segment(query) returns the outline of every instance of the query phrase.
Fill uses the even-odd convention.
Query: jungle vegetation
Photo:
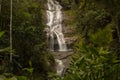
[[[13,47],[11,51],[10,44],[10,9],[11,3],[10,5],[10,0],[0,0],[0,79],[5,80],[48,80],[50,76],[53,80],[120,80],[120,25],[120,0],[58,0],[63,7],[63,11],[68,11],[68,15],[69,14],[73,16],[72,23],[75,33],[78,38],[77,39],[74,43],[73,47],[75,55],[72,56],[72,60],[71,63],[64,76],[62,77],[52,74],[49,75],[50,72],[54,72],[53,67],[54,69],[54,58],[50,51],[48,49],[45,32],[44,33],[45,23],[45,15],[44,9],[46,9],[44,4],[46,4],[47,0],[13,0],[12,27],[12,31]],[[10,62],[10,53],[12,50],[12,62]]]

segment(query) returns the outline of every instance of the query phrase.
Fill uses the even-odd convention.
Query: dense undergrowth
[[[89,43],[86,44],[84,39],[80,37],[76,43],[75,46],[75,50],[77,54],[76,54],[72,57],[72,61],[69,68],[68,68],[64,77],[59,77],[52,75],[56,78],[52,78],[55,80],[119,80],[120,70],[120,60],[118,59],[117,52],[116,52],[109,47],[111,46],[109,46],[112,41],[112,38],[111,29],[109,25],[102,30],[101,29],[94,34],[91,34],[91,36],[89,36],[90,40],[91,43],[87,44]],[[109,34],[109,38],[108,36]]]
[[[12,30],[13,36],[12,34],[13,42],[13,48],[12,53],[13,51],[13,59],[11,64],[10,59],[9,38],[10,40],[9,35],[10,13],[10,0],[1,0],[0,3],[0,31],[3,31],[4,33],[5,34],[1,33],[1,35],[2,35],[0,39],[0,50],[3,50],[1,51],[0,52],[0,74],[3,74],[6,78],[10,78],[13,76],[25,76],[29,79],[34,80],[47,80],[48,76],[47,78],[48,72],[54,71],[52,69],[54,66],[54,59],[52,55],[50,53],[47,48],[46,37],[44,30],[45,27],[44,22],[42,8],[45,1],[37,0],[13,0],[13,21]],[[9,73],[13,75],[4,75],[4,74]],[[17,80],[21,80],[23,79],[19,79]],[[31,64],[31,65],[29,64],[30,62]],[[17,79],[12,79],[15,80]],[[10,80],[12,80],[11,78]]]

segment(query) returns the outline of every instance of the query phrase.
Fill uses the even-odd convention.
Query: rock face
[[[75,26],[74,20],[73,22],[74,16],[71,14],[73,14],[72,10],[63,10],[63,31],[65,38],[66,43],[68,47],[68,49],[72,49],[72,46],[77,38],[75,35],[75,30],[74,32],[75,28],[74,30],[75,27],[74,24]]]

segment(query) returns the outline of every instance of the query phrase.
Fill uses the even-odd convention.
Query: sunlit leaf
[[[17,76],[17,80],[27,80],[27,77],[23,76]]]
[[[2,37],[3,36],[5,32],[3,31],[0,32],[0,37]]]
[[[12,77],[12,78],[5,79],[8,80],[17,80],[17,78],[16,77]]]

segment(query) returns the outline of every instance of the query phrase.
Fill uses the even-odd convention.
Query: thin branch
[[[12,0],[10,0],[10,62],[12,62],[12,53],[13,55],[12,50]]]

